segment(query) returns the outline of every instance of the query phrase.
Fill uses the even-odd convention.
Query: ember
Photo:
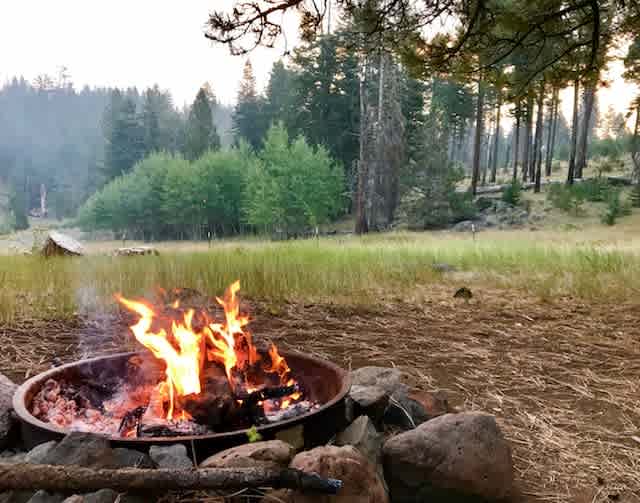
[[[213,432],[227,431],[289,419],[318,408],[319,404],[307,398],[303,387],[295,378],[287,363],[274,344],[266,351],[259,351],[246,328],[249,318],[240,314],[238,298],[239,282],[235,282],[227,290],[223,299],[216,298],[224,310],[224,323],[217,323],[209,310],[182,309],[177,301],[169,307],[155,307],[145,301],[133,301],[117,295],[118,302],[140,317],[130,329],[138,341],[150,350],[152,357],[132,356],[127,363],[125,374],[106,383],[84,378],[77,381],[48,379],[31,402],[31,413],[39,419],[67,429],[97,432],[126,438],[156,436],[202,435]]]

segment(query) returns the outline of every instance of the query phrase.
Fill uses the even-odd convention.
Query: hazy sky
[[[134,86],[145,88],[157,82],[162,88],[171,90],[177,104],[192,101],[199,87],[209,80],[220,100],[228,103],[234,101],[245,58],[231,56],[226,47],[215,46],[204,38],[203,29],[209,11],[215,7],[231,5],[232,0],[24,0],[0,0],[0,83],[15,75],[21,75],[30,80],[40,73],[56,74],[59,66],[66,65],[77,88],[87,84],[94,86]],[[263,86],[272,64],[284,52],[282,48],[272,50],[262,49],[252,53],[250,57],[260,86]]]
[[[15,75],[21,75],[30,80],[40,73],[56,73],[58,67],[65,64],[77,88],[87,84],[94,86],[135,86],[142,89],[155,83],[171,91],[178,105],[192,102],[198,89],[204,82],[209,81],[221,101],[230,103],[234,101],[245,58],[231,56],[226,47],[215,46],[204,38],[203,31],[208,12],[215,7],[229,8],[234,0],[57,0],[0,0],[0,82]],[[636,89],[624,83],[620,76],[623,70],[620,62],[612,66],[610,88],[599,91],[600,110],[604,113],[611,104],[619,111],[625,111]],[[250,55],[260,88],[264,86],[271,66],[283,53],[283,46],[274,50],[260,49]],[[563,113],[570,118],[572,94],[568,89],[563,95]],[[295,44],[295,20],[289,19],[289,45]]]

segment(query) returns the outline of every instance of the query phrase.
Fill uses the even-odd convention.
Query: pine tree
[[[239,88],[237,103],[233,116],[233,128],[237,141],[244,139],[256,150],[260,148],[266,131],[263,118],[261,114],[262,103],[257,93],[256,86],[256,82],[251,63],[248,59],[243,70],[243,76]]]
[[[108,181],[130,171],[136,162],[144,156],[144,145],[143,130],[136,112],[136,104],[132,97],[123,98],[119,93],[114,95],[109,112],[109,118],[111,123],[107,132],[107,139],[105,147],[105,160],[104,173]]]
[[[211,149],[215,150],[220,148],[220,140],[213,122],[211,107],[210,103],[216,99],[203,87],[199,91],[193,104],[190,111],[187,124],[187,134],[185,152],[188,159],[196,159],[203,155],[207,150]]]

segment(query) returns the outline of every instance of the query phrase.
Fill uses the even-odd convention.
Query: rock
[[[469,220],[459,222],[453,226],[452,230],[456,231],[457,232],[471,232],[473,227],[474,226],[475,226],[477,231],[478,228],[473,221]]]
[[[456,272],[457,268],[449,264],[445,263],[434,263],[431,267],[434,272],[440,273],[442,274],[447,273]]]
[[[58,494],[50,494],[47,492],[42,490],[38,490],[28,501],[28,503],[60,503],[66,498],[62,495]]]
[[[472,413],[446,414],[424,423],[415,429],[390,438],[383,446],[383,459],[385,475],[394,502],[405,503],[416,503],[446,496],[473,496],[490,500],[502,500],[511,497],[513,486],[513,467],[510,446],[504,438],[493,416],[474,412]]]
[[[64,500],[62,503],[84,503],[84,499],[83,496],[79,495],[72,495]]]
[[[23,452],[15,453],[7,452],[3,452],[0,456],[0,463],[13,464],[22,463],[26,462],[27,453]]]
[[[0,449],[4,449],[9,441],[11,431],[14,425],[14,419],[12,414],[13,410],[12,404],[13,396],[18,386],[0,372]]]
[[[193,468],[193,464],[187,454],[187,450],[185,446],[181,444],[173,444],[175,445],[163,446],[154,445],[149,449],[149,455],[155,464],[160,468],[183,469]]]
[[[419,403],[428,417],[428,420],[449,413],[456,411],[449,405],[447,393],[441,390],[432,392],[422,391],[411,391],[409,394],[409,398]]]
[[[351,414],[350,420],[361,415],[369,416],[373,420],[376,425],[381,425],[382,419],[389,402],[389,393],[383,389],[377,386],[372,386],[352,385],[347,401],[347,408]]]
[[[42,255],[46,257],[57,256],[82,256],[85,252],[83,246],[77,241],[71,237],[57,231],[51,231],[48,236],[41,250]]]
[[[367,416],[360,416],[343,431],[336,436],[335,445],[340,446],[350,445],[356,448],[360,452],[374,465],[380,461],[380,457],[382,444],[382,435],[376,429],[371,419]]]
[[[26,453],[24,461],[28,463],[39,464],[47,457],[48,453],[58,445],[58,442],[54,441],[50,441],[45,443],[37,445],[27,453]]]
[[[94,468],[117,468],[117,463],[113,451],[110,447],[109,441],[106,437],[80,432],[71,432],[59,443],[45,454],[39,462],[43,464],[60,465],[75,465]]]
[[[343,482],[343,487],[336,496],[303,494],[293,490],[279,491],[272,494],[280,500],[289,503],[388,503],[389,499],[382,483],[376,473],[375,469],[359,451],[351,446],[323,446],[297,454],[289,466],[310,473],[316,473],[322,477],[333,478],[340,478]]]
[[[366,366],[351,372],[352,382],[352,388],[356,386],[375,386],[384,390],[390,395],[402,391],[407,392],[409,387],[401,382],[403,374],[399,369],[394,368],[370,366]]]
[[[154,468],[155,464],[149,455],[135,450],[123,448],[114,448],[113,452],[115,460],[115,464],[119,467],[148,468]]]
[[[270,466],[277,467],[285,467],[289,465],[295,453],[295,449],[290,445],[280,440],[272,440],[245,444],[225,450],[211,456],[198,465],[201,468],[237,468],[260,467]]]
[[[118,498],[119,494],[111,489],[103,489],[96,492],[88,494],[83,495],[83,503],[114,503]]]
[[[383,420],[384,424],[388,426],[396,426],[406,430],[412,429],[426,421],[431,419],[421,404],[417,401],[409,397],[403,393],[397,393],[390,402],[389,406],[385,412]]]

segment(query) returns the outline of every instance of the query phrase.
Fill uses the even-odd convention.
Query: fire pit
[[[85,431],[108,436],[113,444],[144,449],[152,444],[183,443],[194,448],[199,458],[248,440],[248,435],[260,434],[264,439],[281,438],[306,448],[325,443],[345,425],[344,402],[350,383],[347,374],[332,363],[299,353],[279,351],[275,345],[258,347],[246,329],[248,318],[239,314],[238,283],[234,283],[218,303],[224,310],[224,323],[216,323],[213,311],[206,309],[181,308],[179,301],[166,305],[154,306],[144,301],[132,301],[118,296],[118,300],[139,318],[131,329],[137,340],[151,351],[126,353],[80,361],[49,370],[26,381],[15,394],[13,407],[21,420],[24,442],[31,445],[58,438],[72,431]]]

